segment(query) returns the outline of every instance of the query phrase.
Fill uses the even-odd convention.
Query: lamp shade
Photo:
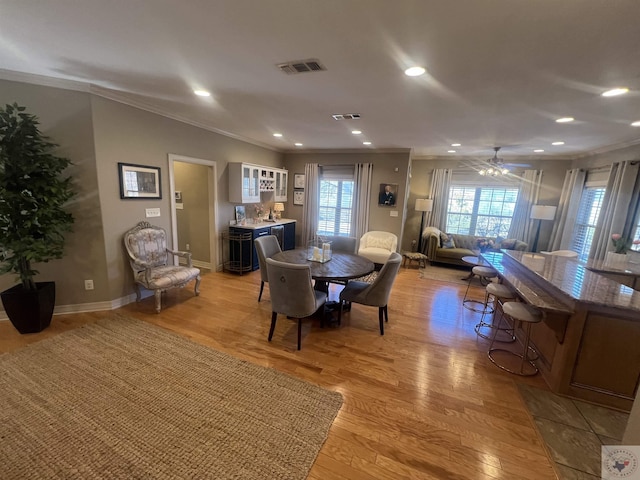
[[[532,206],[530,218],[540,220],[554,220],[557,208],[556,206],[533,205],[535,206]]]
[[[427,212],[431,212],[432,210],[433,204],[433,200],[431,199],[416,199],[415,206],[415,210],[418,211]]]
[[[284,211],[284,204],[280,202],[275,202],[274,205],[273,210],[276,212],[280,212]]]

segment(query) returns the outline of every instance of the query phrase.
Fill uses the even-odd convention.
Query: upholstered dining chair
[[[358,303],[364,305],[379,307],[379,322],[380,334],[384,335],[384,321],[388,321],[388,311],[387,306],[391,290],[399,269],[402,257],[399,253],[393,251],[372,284],[359,281],[350,281],[341,292],[339,297],[340,303],[338,322],[340,324],[343,307],[344,302]]]
[[[261,282],[258,300],[260,303],[264,287],[265,282],[268,282],[268,276],[267,272],[266,259],[271,257],[277,253],[281,252],[281,248],[276,236],[274,235],[268,235],[266,236],[258,237],[254,242],[258,257],[260,273],[261,273]]]
[[[358,255],[362,256],[370,260],[376,264],[381,265],[385,263],[393,252],[395,252],[397,248],[397,236],[393,233],[382,231],[368,231],[360,238],[358,250]]]
[[[183,287],[192,280],[196,279],[194,291],[198,297],[201,278],[199,269],[192,266],[191,253],[187,252],[171,250],[167,248],[167,238],[166,231],[160,227],[154,226],[145,221],[141,221],[136,226],[125,233],[123,238],[125,248],[129,256],[130,265],[133,270],[137,301],[141,299],[140,285],[146,289],[154,291],[155,301],[155,309],[158,314],[161,310],[161,295],[166,290],[179,287]],[[173,255],[186,258],[187,266],[173,264]]]
[[[327,297],[326,293],[318,291],[313,288],[310,266],[306,264],[294,264],[277,261],[268,257],[266,260],[272,308],[272,317],[268,340],[272,340],[278,313],[297,319],[298,324],[297,335],[297,350],[301,349],[301,323],[302,319],[310,316],[325,304]]]
[[[331,242],[331,250],[334,252],[340,252],[345,253],[356,254],[357,238],[353,237],[341,236],[326,236],[328,237],[323,237],[325,240]]]

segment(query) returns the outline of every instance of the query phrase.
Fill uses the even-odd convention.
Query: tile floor
[[[601,465],[601,445],[620,445],[629,414],[563,397],[531,386],[519,384],[520,391],[540,433],[556,465],[556,469],[560,480],[591,480],[600,479]]]

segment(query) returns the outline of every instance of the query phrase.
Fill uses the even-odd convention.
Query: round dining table
[[[278,261],[297,264],[309,264],[312,278],[320,282],[329,282],[336,281],[345,282],[349,280],[361,277],[374,271],[375,267],[371,261],[364,257],[353,254],[341,252],[333,252],[330,260],[324,263],[308,260],[308,249],[304,248],[300,248],[292,250],[287,250],[274,254],[271,258]]]

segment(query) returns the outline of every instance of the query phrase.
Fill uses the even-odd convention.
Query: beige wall
[[[183,209],[176,209],[176,217],[178,236],[178,244],[177,249],[182,251],[191,250],[192,258],[195,262],[211,263],[209,229],[209,187],[208,176],[210,167],[202,165],[180,162],[174,162],[174,170],[175,190],[181,192]]]
[[[293,205],[293,188],[294,174],[305,172],[305,163],[317,163],[321,165],[352,165],[358,163],[369,163],[373,164],[372,177],[372,190],[370,200],[370,207],[369,230],[381,230],[391,232],[397,235],[400,243],[403,234],[404,216],[407,195],[406,186],[406,179],[408,174],[410,154],[408,150],[400,152],[333,152],[299,153],[286,154],[284,158],[286,167],[289,171],[288,192],[288,201],[285,207],[285,213],[284,217],[298,220],[296,232],[296,244],[300,246],[304,243],[300,237],[303,206]],[[398,184],[397,200],[395,208],[378,206],[378,190],[381,183]],[[398,212],[398,217],[390,217],[390,211]]]
[[[73,164],[66,172],[73,176],[73,182],[77,194],[70,204],[69,209],[75,219],[72,232],[66,236],[65,258],[34,266],[40,272],[35,281],[56,281],[57,305],[88,304],[108,300],[108,294],[105,251],[101,207],[99,197],[95,157],[90,95],[86,93],[0,80],[0,102],[4,104],[16,102],[26,107],[28,112],[39,117],[41,131],[61,146],[56,154],[70,158]],[[0,291],[13,286],[17,277],[13,275],[2,275],[0,279]],[[84,279],[94,280],[95,289],[90,291],[84,289]]]

